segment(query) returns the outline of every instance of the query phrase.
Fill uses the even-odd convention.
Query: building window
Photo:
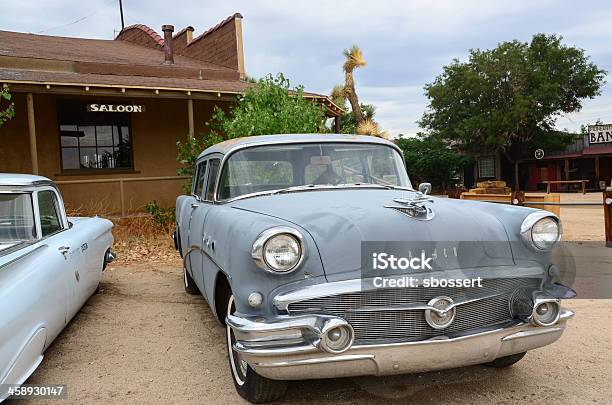
[[[128,170],[133,169],[130,113],[108,112],[87,112],[87,102],[63,101],[58,106],[61,158],[62,172],[81,171],[89,171]]]
[[[495,178],[495,157],[483,157],[478,160],[479,178]]]

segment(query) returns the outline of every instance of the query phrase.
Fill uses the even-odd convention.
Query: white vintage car
[[[43,177],[29,175],[0,173],[0,402],[9,395],[9,384],[23,384],[42,361],[44,352],[98,287],[103,269],[115,257],[110,248],[113,241],[111,221],[100,218],[67,218],[60,193],[52,181]]]

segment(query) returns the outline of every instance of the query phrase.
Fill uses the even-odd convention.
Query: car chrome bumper
[[[522,322],[509,326],[452,338],[435,338],[423,341],[382,344],[354,345],[342,354],[330,354],[320,349],[319,345],[322,331],[328,322],[346,321],[333,316],[324,315],[280,316],[273,321],[229,315],[226,322],[233,330],[237,340],[235,347],[249,364],[261,375],[272,379],[291,380],[369,375],[385,375],[431,371],[484,363],[506,356],[545,346],[559,339],[565,328],[565,322],[574,316],[573,310],[563,309],[558,321],[553,325],[544,327]]]

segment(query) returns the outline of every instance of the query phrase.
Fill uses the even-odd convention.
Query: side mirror
[[[432,189],[431,183],[420,183],[418,188],[419,192],[424,193],[422,194],[427,195],[431,193]]]

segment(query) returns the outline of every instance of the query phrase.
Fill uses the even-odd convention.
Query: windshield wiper
[[[339,184],[336,186],[347,187],[373,187],[378,188],[393,189],[394,187],[390,185],[387,185],[375,183],[341,183],[343,184]]]
[[[287,193],[295,191],[300,191],[317,188],[317,185],[312,184],[309,184],[305,185],[293,186],[281,189],[275,190],[270,193],[270,195],[274,195],[278,194]]]
[[[270,192],[269,195],[274,195],[286,193],[322,189],[349,188],[353,187],[362,188],[378,188],[390,190],[406,190],[415,191],[409,188],[397,186],[380,184],[376,183],[342,183],[338,184],[309,184],[305,185],[293,186],[281,189],[275,190]]]

